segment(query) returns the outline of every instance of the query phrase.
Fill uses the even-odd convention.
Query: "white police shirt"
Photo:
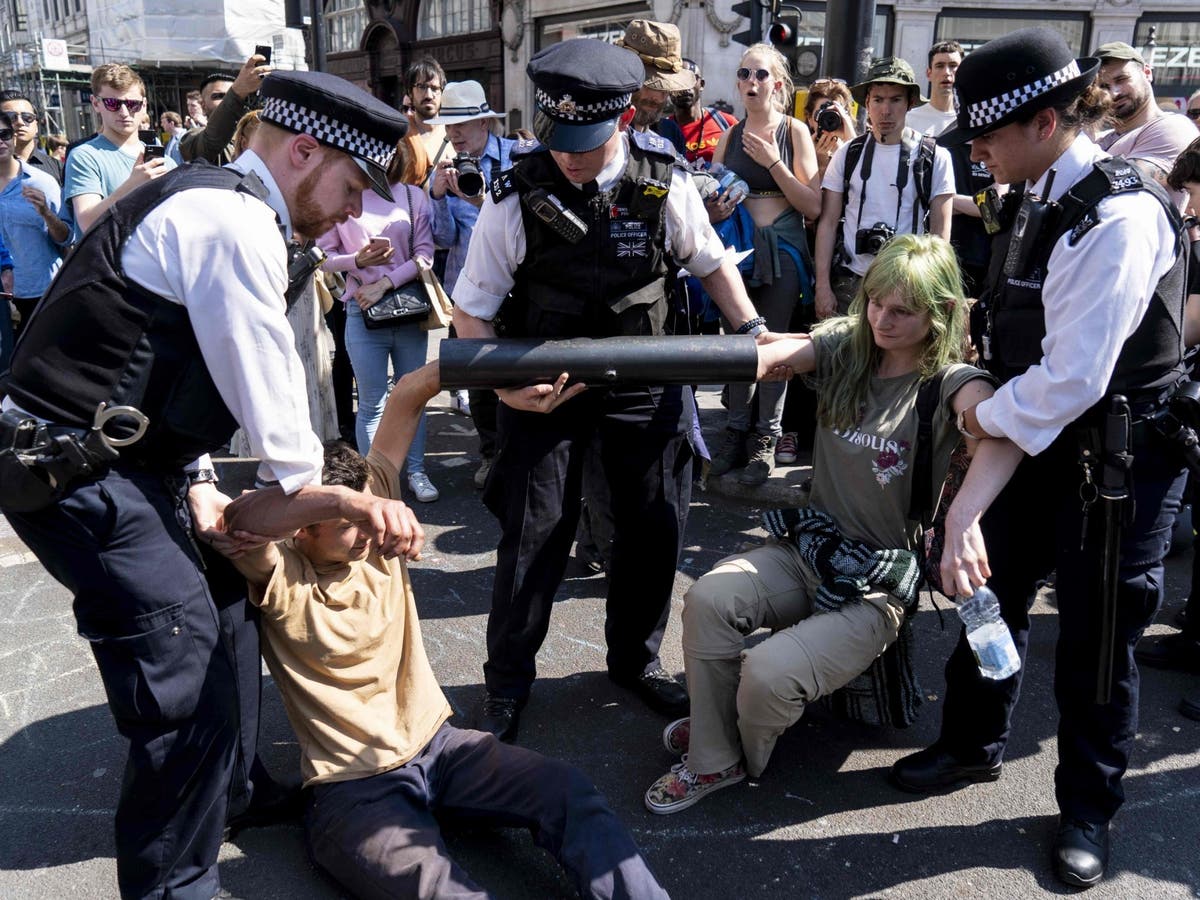
[[[144,218],[123,248],[121,263],[128,278],[151,292],[187,308],[204,361],[223,400],[246,434],[253,454],[263,461],[257,475],[261,482],[277,481],[287,494],[309,484],[320,484],[324,448],[311,428],[304,371],[296,349],[293,331],[286,320],[287,252],[279,223],[291,234],[289,214],[276,182],[260,157],[248,150],[230,167],[257,174],[269,191],[266,204],[243,192],[199,187],[170,196]]]
[[[526,241],[519,196],[514,192],[496,204],[489,193],[486,197],[474,229],[463,268],[453,291],[454,303],[470,316],[491,321],[514,284],[514,274],[525,257]],[[725,247],[710,225],[704,205],[688,174],[677,167],[672,170],[672,179],[664,211],[666,251],[690,273],[702,278],[719,268],[726,255]],[[596,180],[599,191],[610,190],[624,173],[629,151],[627,135],[619,144],[619,151],[601,171]]]
[[[1103,397],[1123,345],[1140,324],[1159,281],[1175,260],[1175,234],[1158,200],[1145,191],[1107,197],[1098,204],[1098,223],[1069,247],[1069,234],[1059,238],[1049,258],[1042,293],[1046,330],[1041,361],[999,388],[992,398],[982,401],[976,408],[979,423],[989,434],[1007,437],[1032,456],[1044,451],[1065,428]],[[1081,134],[1051,166],[1057,172],[1051,190],[1055,200],[1092,171],[1092,163],[1109,155]],[[1045,175],[1027,189],[1041,196],[1046,179]]]

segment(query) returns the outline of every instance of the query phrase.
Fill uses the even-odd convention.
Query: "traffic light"
[[[768,38],[771,44],[778,48],[792,48],[797,46],[799,38],[799,15],[792,15],[785,18],[775,18],[768,30]]]
[[[750,24],[748,30],[732,34],[732,40],[747,46],[761,42],[763,38],[763,15],[764,9],[759,0],[741,0],[743,1],[732,4],[731,9],[736,15],[748,19]]]

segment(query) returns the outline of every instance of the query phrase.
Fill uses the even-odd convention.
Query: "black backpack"
[[[914,207],[914,233],[918,214],[927,219],[931,198],[936,138],[928,135],[921,135],[916,145],[917,154],[912,167],[918,202]],[[869,131],[852,139],[849,143],[843,169],[843,199],[848,198],[851,178],[861,159]]]

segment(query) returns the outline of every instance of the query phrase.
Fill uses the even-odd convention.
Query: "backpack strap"
[[[869,131],[862,134],[857,136],[849,142],[843,168],[843,202],[845,207],[850,185],[851,177],[861,158]]]
[[[932,520],[933,509],[931,501],[933,486],[933,418],[940,400],[942,383],[949,367],[945,367],[919,385],[917,398],[918,428],[913,468],[913,477],[908,519],[920,522],[923,528],[928,528]]]
[[[916,157],[913,163],[913,171],[917,200],[913,207],[912,233],[918,233],[917,228],[922,216],[927,216],[931,203],[932,184],[936,143],[936,138],[923,134],[915,144]]]
[[[717,124],[721,132],[729,130],[730,124],[726,119],[724,114],[719,110],[714,107],[710,107],[708,110],[709,115]]]

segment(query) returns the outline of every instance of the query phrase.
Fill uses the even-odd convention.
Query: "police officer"
[[[663,285],[680,263],[700,277],[726,316],[744,334],[764,331],[685,171],[675,166],[672,146],[653,132],[618,131],[617,121],[645,74],[636,54],[594,39],[561,42],[537,54],[527,67],[536,95],[535,140],[513,148],[514,167],[492,182],[454,292],[456,333],[469,339],[493,336],[498,314],[508,335],[554,338],[661,334],[667,310]],[[535,675],[534,657],[546,633],[553,599],[562,577],[578,519],[582,467],[589,443],[598,440],[615,522],[606,622],[609,677],[639,694],[651,707],[673,715],[686,715],[687,692],[660,667],[659,655],[690,494],[690,452],[686,435],[691,399],[680,387],[627,387],[579,392],[562,378],[556,385],[500,391],[499,450],[485,490],[485,501],[502,525],[487,641],[486,690],[478,727],[511,741]]]
[[[963,597],[988,580],[1022,658],[1028,642],[1029,613],[1037,581],[1055,570],[1060,632],[1056,656],[1055,691],[1059,714],[1056,796],[1061,815],[1051,861],[1060,880],[1082,888],[1100,881],[1108,861],[1108,824],[1123,800],[1121,781],[1136,734],[1138,677],[1131,650],[1161,601],[1162,560],[1183,487],[1181,457],[1155,435],[1151,419],[1180,378],[1184,264],[1177,218],[1165,193],[1123,160],[1108,158],[1083,132],[1105,112],[1106,100],[1093,83],[1099,60],[1075,58],[1057,32],[1043,28],[1017,30],[974,51],[958,70],[959,126],[939,138],[942,143],[972,142],[972,160],[986,164],[995,180],[1019,189],[1000,217],[1007,230],[997,239],[977,326],[984,364],[1004,383],[994,396],[959,415],[964,435],[1009,437],[1009,441],[982,441],[963,487],[947,515],[943,581]],[[940,735],[935,745],[899,760],[891,770],[894,783],[913,792],[936,792],[999,778],[1021,674],[996,682],[982,677],[965,638],[961,638],[946,666],[947,692]],[[1114,395],[1127,397],[1133,461],[1128,486],[1134,506],[1120,545],[1111,679],[1103,679],[1109,698],[1098,693],[1104,512],[1092,489],[1103,477],[1098,460],[1118,464],[1114,443],[1098,440],[1110,411],[1124,427]]]
[[[252,532],[273,537],[297,525],[343,514],[368,525],[386,553],[405,552],[418,542],[419,529],[404,505],[318,484],[324,454],[310,428],[304,376],[284,310],[288,271],[285,236],[308,240],[361,211],[361,193],[369,186],[389,198],[385,168],[406,127],[402,116],[341,79],[318,73],[275,73],[264,83],[262,123],[252,147],[233,167],[187,166],[142,187],[114,205],[89,232],[62,268],[23,333],[3,388],[7,395],[0,423],[0,509],[50,574],[72,591],[79,632],[90,642],[118,730],[131,744],[116,815],[117,874],[121,896],[208,900],[220,891],[216,859],[228,815],[246,805],[257,727],[259,661],[257,633],[244,601],[244,583],[202,556],[200,544],[211,543],[236,553]],[[261,461],[259,480],[273,484],[227,507],[205,454],[223,445],[240,424]]]

